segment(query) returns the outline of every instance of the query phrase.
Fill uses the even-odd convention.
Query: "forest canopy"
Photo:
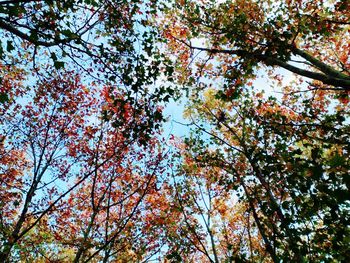
[[[322,262],[342,262],[350,258],[350,4],[347,0],[311,1],[209,0],[193,1],[122,0],[118,1],[72,0],[2,0],[0,7],[0,262]],[[174,101],[182,101],[183,120],[175,125],[189,132],[180,138],[175,128],[170,135],[163,129],[171,121],[164,111]]]

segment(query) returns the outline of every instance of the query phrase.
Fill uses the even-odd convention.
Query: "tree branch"
[[[65,44],[72,40],[70,39],[64,39],[54,40],[53,42],[49,42],[45,41],[32,39],[30,36],[24,33],[11,25],[7,23],[2,19],[0,19],[0,28],[4,29],[17,36],[37,46],[42,46],[49,47],[56,46],[60,44]]]
[[[237,49],[239,50],[232,50],[212,48],[196,47],[192,46],[191,43],[188,43],[180,39],[176,39],[180,42],[184,44],[189,48],[207,52],[213,54],[217,53],[224,54],[236,55],[242,57],[248,58],[252,58],[271,66],[279,66],[298,75],[320,81],[325,84],[337,87],[340,87],[345,90],[350,90],[350,76],[344,74],[336,70],[315,58],[309,54],[301,50],[296,48],[292,48],[292,52],[303,57],[305,59],[311,63],[321,71],[322,73],[315,72],[300,68],[292,65],[275,57],[255,52],[249,52],[245,50]]]
[[[0,1],[0,5],[13,4],[27,3],[34,2],[41,2],[44,0],[11,0],[13,1],[9,0],[4,0],[6,1]]]
[[[341,87],[345,90],[350,90],[350,79],[338,78],[320,73],[307,70],[296,67],[276,58],[270,57],[268,57],[264,55],[257,55],[257,58],[261,58],[259,59],[264,62],[268,65],[275,66],[279,66],[292,72],[301,76],[302,76],[316,80],[320,81],[325,84],[337,87]]]
[[[336,78],[345,79],[349,79],[350,81],[350,76],[349,76],[338,71],[326,64],[317,59],[313,56],[302,50],[295,47],[293,47],[292,50],[293,53],[302,57],[316,67],[321,71],[326,74],[332,76]]]

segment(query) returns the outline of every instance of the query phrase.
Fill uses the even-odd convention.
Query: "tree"
[[[349,124],[345,121],[349,116],[349,105],[338,101],[338,105],[334,108],[334,95],[325,94],[325,91],[317,90],[310,94],[293,93],[285,96],[281,104],[274,97],[264,98],[262,93],[248,92],[235,100],[224,101],[215,89],[208,89],[204,95],[193,102],[186,112],[195,127],[192,138],[187,140],[185,156],[192,159],[191,167],[209,167],[213,170],[219,169],[223,175],[219,177],[209,176],[213,181],[227,189],[231,189],[237,194],[240,201],[247,205],[263,241],[266,251],[274,262],[281,260],[310,261],[335,260],[343,260],[349,256],[348,233],[349,215],[349,163],[346,157],[349,151]]]
[[[162,119],[162,110],[154,103],[170,96],[161,89],[151,93],[149,88],[160,74],[159,67],[164,60],[153,43],[157,35],[149,23],[159,9],[156,1],[44,1],[0,1],[0,69],[2,73],[0,92],[1,174],[0,257],[2,261],[25,260],[66,260],[78,262],[94,259],[106,262],[112,260],[124,260],[130,257],[139,260],[147,259],[159,251],[162,244],[157,237],[163,233],[148,227],[151,222],[145,221],[148,210],[156,204],[148,200],[161,200],[157,187],[163,159],[162,150],[155,137]],[[151,220],[158,220],[156,215]]]
[[[205,2],[189,1],[179,1],[170,9],[163,22],[164,34],[168,41],[171,54],[178,54],[175,58],[179,64],[179,79],[186,75],[183,82],[192,83],[197,79],[204,76],[212,78],[223,78],[227,89],[240,89],[243,85],[251,82],[256,76],[261,68],[279,67],[289,71],[299,76],[310,79],[309,90],[314,88],[350,91],[349,38],[349,2],[344,0],[332,1],[266,1],[244,0],[226,1],[219,3],[210,0]],[[202,51],[206,55],[199,55]]]
[[[266,254],[261,237],[253,223],[254,221],[246,203],[240,201],[231,187],[222,183],[229,175],[222,169],[214,166],[206,160],[201,158],[207,158],[203,155],[199,155],[195,148],[190,147],[186,144],[177,142],[175,145],[183,158],[174,173],[172,190],[170,194],[172,206],[176,209],[178,214],[174,229],[173,225],[169,225],[168,242],[169,249],[166,257],[172,262],[177,262],[181,260],[188,262],[245,262],[245,260],[256,261],[269,262],[270,258],[265,256]]]
[[[191,170],[205,182],[211,181],[205,176],[218,169],[221,176],[209,176],[215,183],[237,195],[239,200],[248,210],[260,235],[265,251],[273,262],[286,261],[312,261],[343,260],[348,257],[349,193],[348,175],[349,165],[345,157],[348,153],[349,81],[349,20],[348,1],[227,1],[221,4],[214,1],[180,1],[170,7],[161,24],[170,51],[169,56],[176,64],[177,82],[188,87],[197,86],[190,96],[190,102],[185,114],[193,126],[193,133],[185,142],[184,160],[191,160]],[[266,98],[260,91],[267,87],[258,87],[254,81],[257,76],[266,72],[268,76],[282,86],[284,77],[276,67],[295,73],[295,80],[282,87],[280,96]],[[183,192],[193,186],[192,173],[186,171],[187,179]],[[188,206],[192,216],[196,204],[178,199]],[[192,229],[192,233],[200,233],[202,229]],[[202,175],[200,169],[208,169]],[[214,261],[209,254],[208,261]],[[201,204],[205,204],[205,197]]]
[[[8,84],[7,98],[1,105],[1,182],[1,212],[0,216],[1,258],[3,262],[28,258],[37,259],[50,252],[57,258],[58,253],[73,254],[76,262],[98,256],[103,250],[106,261],[121,247],[115,246],[125,238],[132,238],[139,233],[133,226],[139,220],[141,225],[143,218],[139,216],[145,197],[150,194],[157,183],[163,157],[154,134],[145,134],[143,130],[137,130],[134,126],[141,126],[148,116],[136,114],[131,105],[122,100],[124,94],[113,91],[107,86],[101,89],[97,86],[87,87],[81,84],[79,76],[72,73],[57,75],[51,80],[46,80],[30,89],[24,89],[17,78],[18,72],[11,72],[3,81]],[[122,99],[119,104],[117,98]]]
[[[77,251],[72,262],[88,261],[92,259],[108,262],[112,259],[121,259],[125,250],[128,252],[127,256],[140,260],[152,253],[150,239],[145,250],[141,251],[139,239],[148,237],[149,233],[143,233],[141,226],[147,223],[142,214],[145,204],[145,198],[149,195],[153,195],[159,169],[159,159],[154,156],[147,160],[145,156],[138,156],[142,153],[127,153],[120,162],[112,161],[104,164],[94,176],[88,179],[70,195],[67,201],[62,204],[60,210],[55,217],[54,234],[57,238],[56,245],[62,246],[63,250],[70,249]],[[147,161],[142,164],[142,168],[134,165],[140,161]],[[138,162],[132,159],[139,159]]]
[[[94,66],[100,73],[119,74],[124,57],[137,55],[134,51],[133,43],[142,37],[136,27],[147,26],[150,15],[156,11],[156,2],[150,1],[136,1],[132,2],[122,1],[56,1],[8,1],[1,1],[0,6],[1,17],[0,22],[1,33],[6,43],[6,49],[1,50],[2,59],[8,59],[13,51],[20,53],[29,48],[33,53],[32,61],[35,65],[35,56],[46,54],[53,60],[56,68],[62,68],[69,57],[71,62],[75,62],[89,70],[93,70],[91,62],[94,62]],[[149,42],[152,33],[146,31],[142,36]],[[87,64],[82,62],[84,58],[90,58]],[[21,56],[18,59],[14,58],[16,62],[20,63]]]
[[[154,91],[149,88],[163,72],[159,70],[160,65],[167,63],[165,58],[161,55],[156,44],[158,37],[157,29],[151,23],[163,6],[156,1],[108,1],[83,0],[79,1],[70,0],[64,1],[48,0],[10,1],[0,1],[0,61],[4,65],[23,69],[28,74],[27,81],[31,84],[41,78],[50,78],[49,67],[57,70],[73,72],[80,75],[81,79],[85,84],[92,83],[101,83],[126,91],[124,96],[128,103],[132,103],[135,109],[139,108],[155,119],[149,123],[155,123],[162,117],[156,112],[151,111],[148,106],[149,101],[157,102],[164,99],[165,95],[169,101],[169,94],[158,90]],[[144,98],[137,101],[136,96]]]

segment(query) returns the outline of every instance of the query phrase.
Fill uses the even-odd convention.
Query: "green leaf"
[[[50,53],[51,59],[54,59],[52,60],[57,61],[57,57],[55,53],[51,52],[53,53]]]
[[[7,44],[7,51],[10,52],[13,50],[14,50],[14,47],[11,40],[10,42],[8,39]]]
[[[54,66],[57,70],[58,69],[64,68],[64,62],[60,61],[54,61]]]
[[[0,103],[5,103],[9,101],[9,99],[8,94],[4,93],[0,93]]]
[[[345,161],[346,161],[344,157],[339,155],[340,154],[337,154],[333,156],[329,161],[329,165],[333,168],[338,167],[344,165]]]

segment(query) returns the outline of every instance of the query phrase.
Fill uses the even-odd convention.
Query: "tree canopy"
[[[0,262],[323,262],[345,262],[350,256],[350,98],[350,3],[345,0],[325,1],[273,0],[181,1],[125,0],[118,1],[70,0],[2,0],[0,7]],[[183,109],[184,121],[176,125],[189,131],[184,137],[164,133],[162,127],[168,121],[164,111],[169,101],[181,99],[186,105]]]
[[[206,74],[202,70],[212,61],[217,60],[220,66],[216,67],[215,63],[211,63],[213,70],[208,74],[225,77],[228,86],[236,81],[240,85],[249,82],[256,73],[256,69],[261,65],[279,67],[312,80],[312,84],[320,88],[323,84],[332,89],[340,89],[349,90],[349,63],[348,59],[349,41],[349,1],[225,1],[219,4],[215,1],[208,1],[178,1],[165,19],[164,35],[170,40],[172,51],[183,53],[178,57],[181,64],[186,65],[189,61],[196,60],[196,54],[202,51],[206,53],[206,57],[198,56],[198,66],[197,75]],[[196,45],[196,40],[202,40],[205,45]]]

